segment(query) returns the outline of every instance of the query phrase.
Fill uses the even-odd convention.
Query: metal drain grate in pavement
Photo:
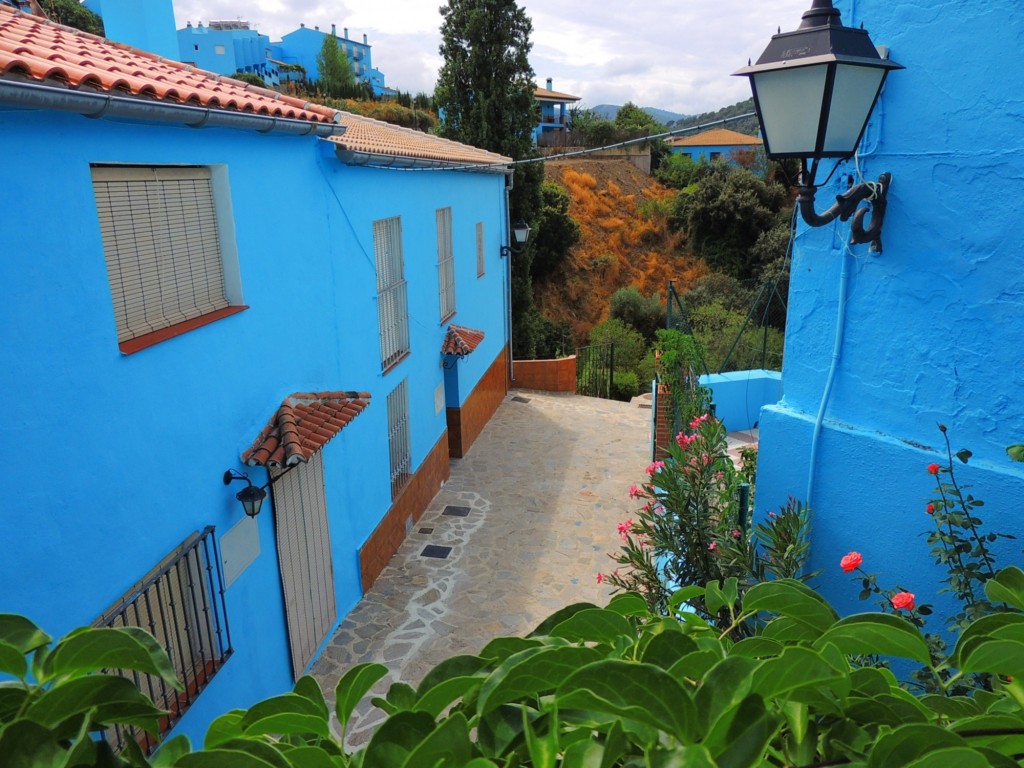
[[[442,515],[464,517],[468,516],[471,511],[469,507],[447,505],[444,509]]]
[[[452,550],[452,547],[435,545],[427,545],[421,553],[421,556],[440,559],[446,559]]]
[[[423,527],[418,530],[419,533],[424,534],[429,534],[433,533],[434,529],[433,527]]]
[[[510,399],[514,402],[525,403],[529,403],[531,399],[519,396],[514,396]]]

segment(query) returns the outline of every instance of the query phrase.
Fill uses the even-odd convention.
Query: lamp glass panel
[[[765,134],[768,154],[800,154],[809,156],[815,153],[818,132],[818,128],[827,70],[827,65],[815,65],[758,73],[753,76]]]
[[[823,149],[827,152],[847,152],[852,154],[856,148],[856,144],[866,123],[886,72],[883,68],[842,64],[837,67],[834,84],[827,130]]]
[[[517,244],[522,244],[527,241],[530,231],[530,227],[525,225],[521,226],[516,226],[513,231],[514,238]]]

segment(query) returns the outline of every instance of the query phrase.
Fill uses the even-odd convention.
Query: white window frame
[[[482,221],[476,223],[476,243],[477,265],[477,277],[479,278],[485,275],[486,264],[485,235],[484,223]]]
[[[409,414],[408,379],[403,379],[387,397],[388,436],[390,477],[392,500],[396,499],[411,479],[411,448]]]
[[[409,339],[407,285],[404,276],[404,260],[402,246],[401,217],[392,217],[375,221],[373,225],[375,260],[377,276],[377,295],[380,332],[381,365],[384,372],[392,368],[409,353],[410,347]]]
[[[144,337],[186,323],[198,328],[200,319],[217,313],[216,320],[230,307],[244,308],[226,170],[223,166],[149,166],[92,164],[91,173],[119,344],[133,351],[148,345]]]
[[[436,209],[438,272],[440,307],[440,322],[444,323],[456,314],[455,275],[452,228],[452,211],[451,207]]]

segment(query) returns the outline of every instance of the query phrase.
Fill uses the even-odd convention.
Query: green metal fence
[[[611,399],[612,381],[614,365],[614,343],[607,343],[578,348],[576,352],[576,392],[581,395]]]

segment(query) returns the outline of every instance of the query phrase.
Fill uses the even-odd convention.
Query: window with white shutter
[[[392,500],[396,499],[411,478],[411,449],[409,419],[408,387],[406,378],[387,396],[388,435]]]
[[[484,226],[483,222],[476,223],[476,242],[477,264],[477,276],[482,277],[485,273],[485,249]]]
[[[436,209],[438,265],[440,305],[440,320],[442,324],[456,314],[454,262],[452,236],[452,211],[450,207]]]
[[[197,321],[205,317],[210,321],[244,308],[239,302],[231,302],[225,284],[225,267],[211,171],[209,167],[155,166],[92,166],[91,172],[119,343],[123,352],[133,352],[174,335],[158,333],[187,323],[182,332],[206,323]]]
[[[401,227],[400,216],[373,222],[375,259],[377,276],[378,310],[380,330],[380,342],[382,369],[386,371],[402,359],[409,351],[407,285],[404,276]]]

